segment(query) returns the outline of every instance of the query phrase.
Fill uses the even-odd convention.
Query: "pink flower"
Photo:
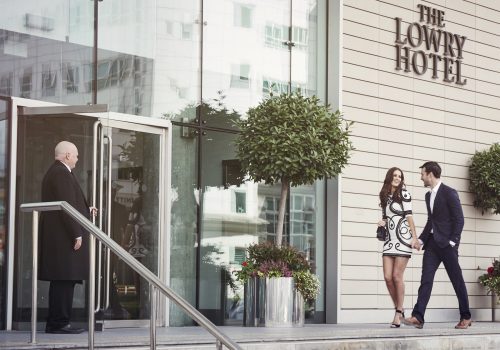
[[[244,261],[243,263],[242,261],[242,266],[245,267],[249,266],[248,265],[248,262]]]

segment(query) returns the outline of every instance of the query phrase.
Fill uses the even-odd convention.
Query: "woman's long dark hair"
[[[400,168],[396,167],[392,167],[387,171],[384,182],[379,194],[380,204],[383,209],[387,204],[389,196],[391,193],[393,177],[394,172],[397,170],[401,172],[401,181],[395,191],[393,195],[393,200],[399,203],[402,203],[401,192],[405,186],[404,181],[404,173]]]

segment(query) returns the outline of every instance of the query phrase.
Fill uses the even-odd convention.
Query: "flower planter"
[[[500,297],[494,293],[493,292],[491,296],[492,308],[492,321],[495,322],[500,322]]]
[[[244,300],[245,305],[244,320],[244,326],[279,327],[303,327],[305,317],[304,308],[304,301],[302,296],[296,289],[292,277],[280,277],[278,278],[251,278],[245,283]]]

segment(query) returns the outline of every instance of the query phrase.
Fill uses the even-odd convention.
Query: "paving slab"
[[[474,322],[468,330],[454,330],[455,323],[426,323],[423,329],[404,326],[398,329],[392,329],[386,324],[367,324],[307,325],[301,328],[273,328],[225,326],[219,328],[246,350],[254,349],[265,350],[300,350],[309,349],[324,350],[399,349],[403,350],[436,349],[474,349],[487,350],[500,349],[500,323],[488,322]],[[37,333],[37,344],[30,344],[30,331],[0,331],[0,349],[10,350],[47,349],[69,349],[78,350],[87,348],[88,334],[66,335]],[[171,327],[169,328],[157,328],[157,339],[158,349],[215,349],[215,338],[200,327]],[[109,329],[95,333],[95,349],[149,349],[149,328],[121,328],[119,329]]]

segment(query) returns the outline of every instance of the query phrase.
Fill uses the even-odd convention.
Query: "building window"
[[[181,38],[184,40],[191,40],[192,38],[193,29],[193,25],[189,23],[182,23],[181,26],[182,31],[181,32]]]
[[[54,30],[54,24],[55,22],[53,18],[46,17],[27,13],[26,12],[25,17],[24,24],[26,28],[35,29],[36,29],[47,32]]]
[[[246,259],[245,250],[247,249],[243,248],[235,248],[234,251],[234,258],[232,263],[237,265],[241,265]]]
[[[267,23],[265,29],[265,42],[266,46],[275,48],[288,49],[288,47],[284,43],[289,40],[289,26],[273,23]],[[307,50],[308,32],[307,28],[292,26],[292,40],[295,45],[294,49]]]
[[[234,26],[239,27],[248,28],[252,28],[253,7],[247,5],[241,4],[234,4]]]
[[[97,85],[98,89],[102,89],[106,87],[107,85],[108,75],[109,77],[110,62],[102,62],[98,64],[97,71]]]
[[[111,63],[108,78],[106,85],[107,86],[115,86],[118,84],[119,70],[120,61],[118,60],[113,60]]]
[[[315,230],[315,218],[314,214],[315,212],[314,203],[315,199],[313,195],[295,194],[291,195],[290,216],[290,243],[301,251],[307,251],[311,246],[310,242],[314,240]]]
[[[244,192],[235,192],[235,212],[238,213],[246,213],[246,193]]]
[[[174,23],[172,21],[168,20],[166,20],[165,24],[166,34],[170,35],[168,36],[173,36],[174,34]]]
[[[51,64],[43,64],[42,67],[42,96],[55,96],[57,79],[57,73],[56,69],[53,69]]]
[[[13,73],[8,73],[0,78],[0,94],[11,96],[12,94],[12,87]]]
[[[265,205],[262,211],[263,217],[267,222],[267,226],[268,240],[273,240],[276,233],[276,227],[278,219],[279,202],[279,198],[277,197],[265,196]]]
[[[285,41],[287,41],[289,36],[288,31],[289,26],[273,23],[267,23],[265,27],[265,45],[269,47],[281,49],[289,49],[284,44]]]
[[[243,183],[243,179],[245,174],[242,173],[240,160],[236,159],[231,159],[227,160],[222,160],[223,176],[222,180],[224,185],[225,190],[231,186],[239,186]]]
[[[307,50],[308,34],[308,30],[305,28],[297,27],[293,27],[292,32],[293,30],[293,35],[292,40],[295,44],[295,48],[303,50]]]
[[[280,81],[273,79],[265,77],[263,79],[263,86],[262,91],[265,96],[268,96],[272,91],[274,95],[275,94],[279,95],[284,93],[288,93],[289,85],[290,84],[286,81]]]
[[[70,65],[72,64],[66,63],[63,66],[63,87],[66,91],[68,94],[77,93],[78,93],[79,77],[79,67],[74,67]]]
[[[28,69],[25,69],[21,78],[20,79],[20,97],[26,98],[30,98],[31,94],[32,82],[32,69],[30,68],[26,68]]]
[[[231,82],[230,86],[233,88],[248,88],[249,86],[249,77],[250,65],[246,64],[241,64],[239,65],[231,65],[231,69],[232,73],[231,78]]]
[[[86,92],[88,93],[92,91],[92,74],[93,66],[90,64],[85,64],[83,68],[84,83],[85,91]]]

